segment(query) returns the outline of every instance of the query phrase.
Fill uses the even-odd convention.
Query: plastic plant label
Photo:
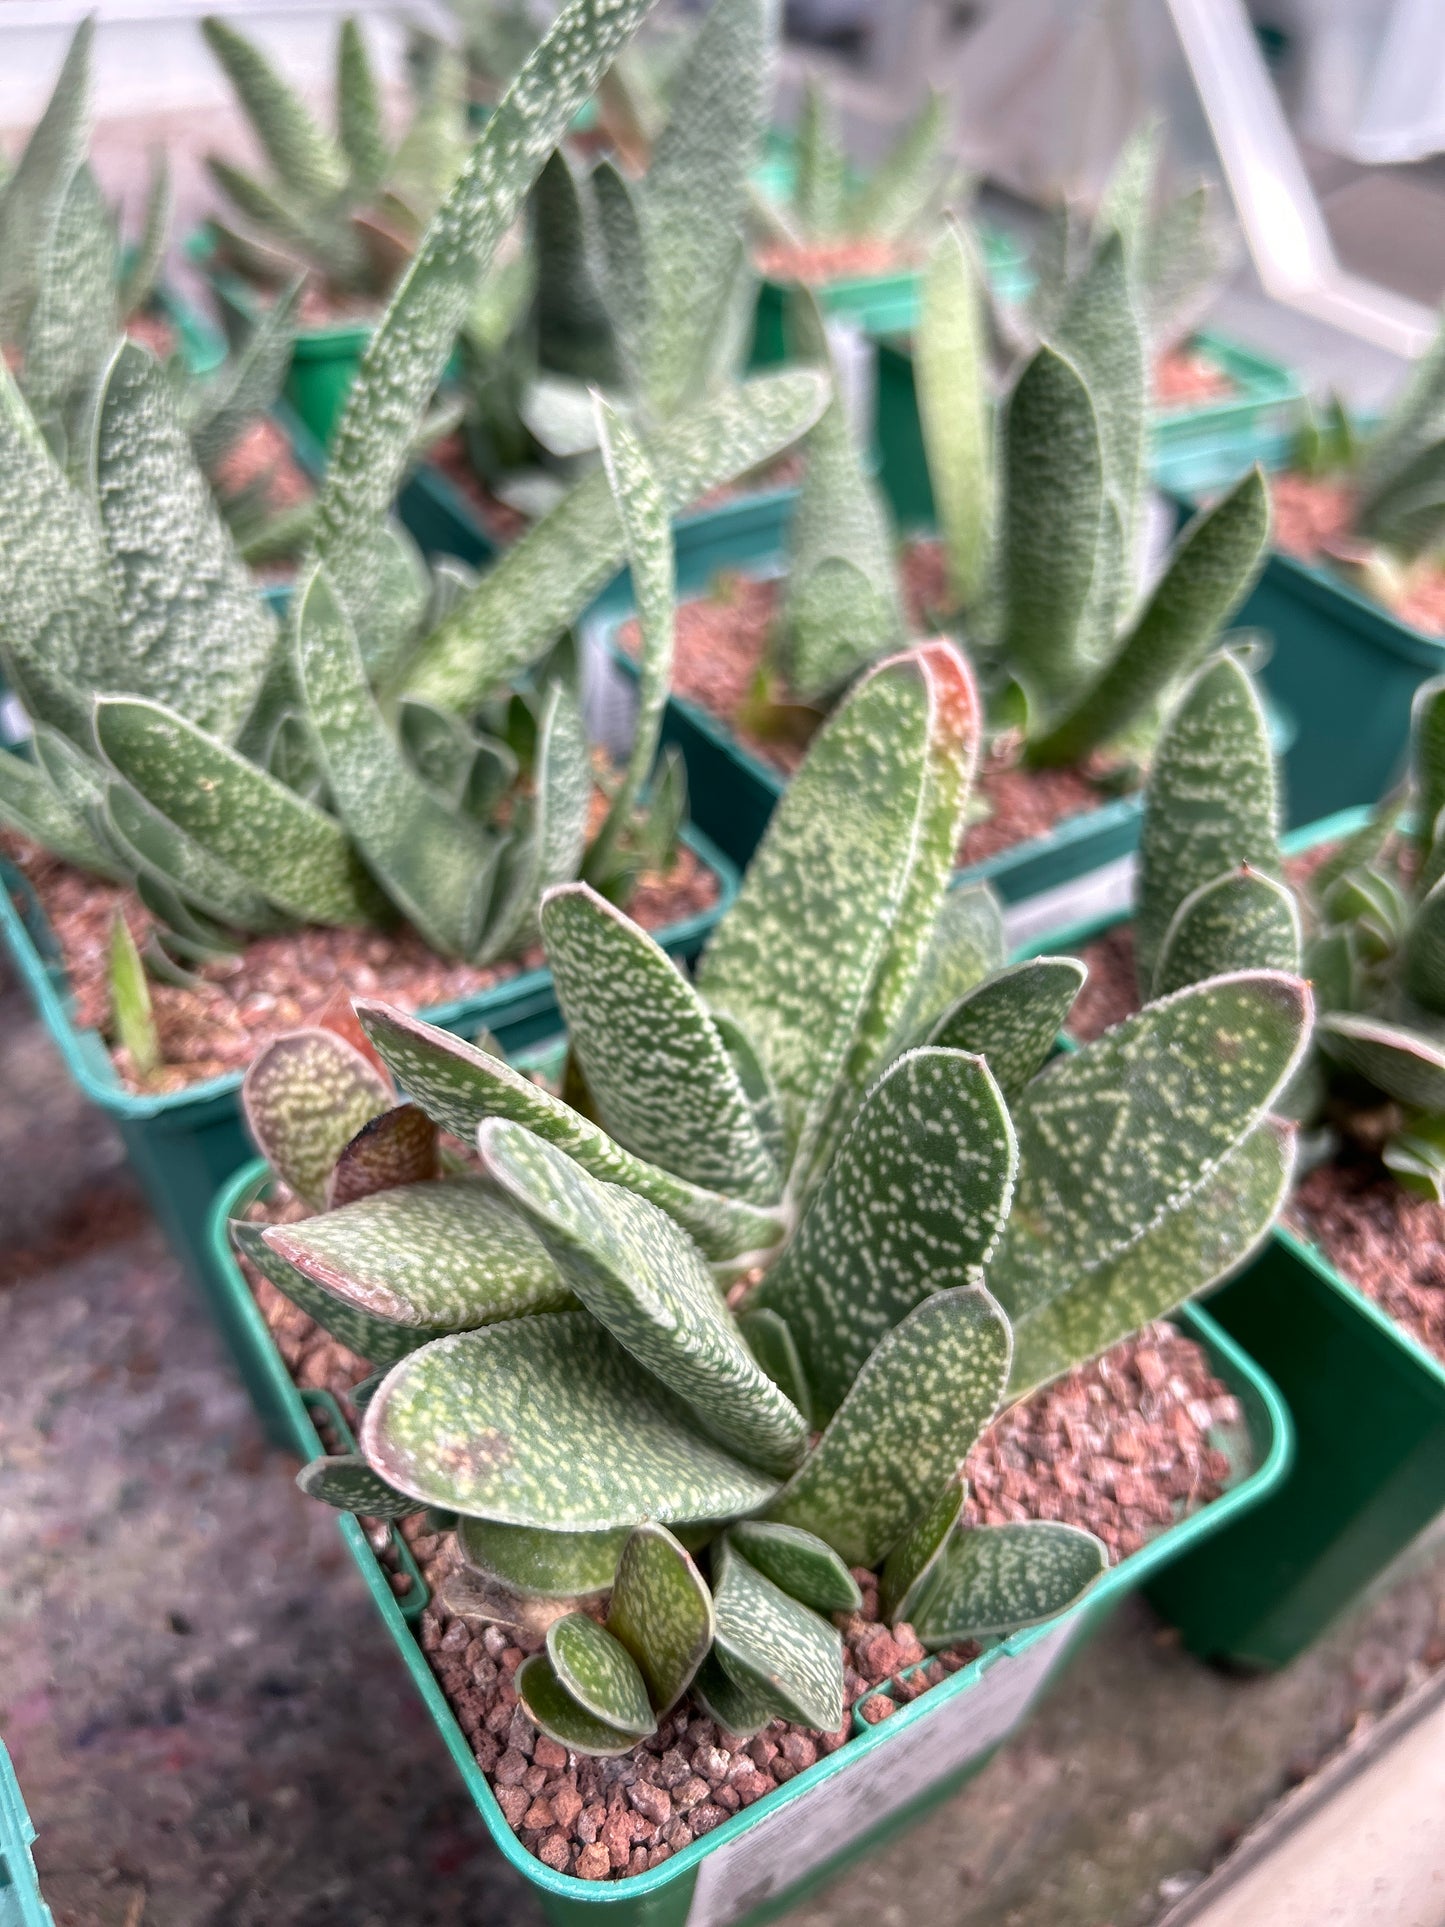
[[[1042,1688],[1080,1623],[1072,1614],[1031,1642],[1019,1655],[999,1657],[970,1688],[940,1699],[933,1712],[920,1712],[896,1738],[851,1761],[846,1748],[832,1773],[810,1792],[785,1803],[701,1862],[685,1927],[725,1927],[795,1886],[915,1801],[939,1781],[982,1758],[1014,1729]]]

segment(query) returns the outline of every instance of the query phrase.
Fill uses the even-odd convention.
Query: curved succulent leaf
[[[1081,373],[1098,417],[1104,489],[1117,514],[1118,555],[1095,564],[1096,581],[1109,571],[1126,581],[1136,546],[1137,524],[1145,488],[1145,428],[1147,385],[1144,341],[1121,236],[1105,239],[1069,295],[1054,327],[1054,344]],[[1099,611],[1109,619],[1102,641],[1112,640],[1112,608]],[[1101,525],[1101,540],[1113,540],[1113,524]]]
[[[760,1306],[746,1306],[737,1314],[739,1330],[762,1368],[803,1415],[811,1430],[813,1426],[812,1402],[796,1343],[786,1322],[776,1311]]]
[[[993,1416],[1008,1378],[1011,1344],[1008,1321],[985,1289],[973,1285],[933,1293],[883,1336],[802,1467],[768,1509],[768,1516],[812,1532],[832,1545],[848,1564],[876,1567],[936,1497]]]
[[[397,1104],[367,1121],[341,1151],[327,1183],[326,1205],[332,1211],[400,1186],[416,1185],[437,1177],[441,1169],[437,1128],[415,1104]]]
[[[592,785],[592,777],[580,704],[571,685],[559,677],[550,684],[537,738],[531,821],[521,846],[512,845],[495,906],[488,919],[477,961],[486,963],[515,949],[535,928],[541,897],[550,886],[572,880],[581,864]]]
[[[587,1614],[574,1611],[553,1622],[546,1634],[546,1651],[558,1683],[583,1710],[605,1724],[640,1738],[656,1731],[656,1725],[645,1682],[636,1661],[624,1645]]]
[[[1099,1354],[1237,1270],[1265,1238],[1287,1195],[1294,1166],[1294,1133],[1273,1119],[1266,1119],[1218,1166],[1206,1183],[1122,1252],[1086,1274],[1064,1268],[1056,1272],[1048,1295],[1014,1317],[1014,1358],[1008,1393],[1013,1400]],[[988,1280],[1007,1306],[1011,1293],[1010,1280],[995,1267]]]
[[[968,1488],[959,1472],[944,1485],[935,1501],[926,1509],[886,1556],[880,1577],[881,1610],[889,1623],[913,1622],[915,1613],[921,1608],[938,1573],[942,1555],[961,1517]]]
[[[637,1734],[610,1726],[582,1707],[560,1682],[547,1653],[534,1653],[523,1661],[516,1674],[516,1689],[523,1709],[542,1732],[565,1747],[596,1757],[630,1752],[637,1743]]]
[[[1077,1527],[1044,1521],[958,1529],[948,1543],[914,1629],[928,1647],[1002,1635],[1049,1620],[1076,1603],[1109,1565],[1108,1550],[1097,1537]]]
[[[802,1182],[876,1074],[930,941],[952,863],[977,744],[979,714],[976,693],[963,662],[947,644],[925,644],[874,669],[826,723],[775,812],[736,899],[716,930],[698,973],[703,995],[742,1026],[774,1081],[795,1155],[793,1185]]]
[[[740,1685],[723,1668],[715,1653],[708,1653],[693,1682],[694,1696],[724,1732],[739,1740],[749,1738],[784,1714],[775,1694],[753,1684]]]
[[[1426,1011],[1445,1012],[1445,879],[1435,883],[1417,906],[1406,937],[1403,960],[1403,980],[1406,991]]]
[[[991,1287],[1015,1324],[1056,1293],[1060,1280],[1087,1272],[1118,1254],[1187,1200],[1256,1127],[1301,1060],[1313,1011],[1308,987],[1296,977],[1261,970],[1217,978],[1151,1004],[1075,1054],[1059,1058],[1026,1088],[1012,1109],[1021,1158],[1014,1205],[989,1274]]]
[[[254,415],[270,410],[278,398],[291,363],[297,310],[303,284],[299,276],[265,308],[240,348],[210,382],[199,388],[187,426],[194,452],[203,469],[211,472]]]
[[[1011,1199],[1017,1156],[1013,1130],[997,1085],[981,1058],[926,1048],[909,1053],[893,1064],[863,1102],[787,1249],[749,1301],[782,1314],[798,1346],[816,1420],[825,1421],[836,1411],[879,1342],[923,1299],[941,1290],[974,1282],[998,1239]]]
[[[775,1245],[784,1232],[781,1217],[694,1186],[622,1150],[598,1127],[494,1057],[410,1015],[383,1004],[358,999],[356,1009],[364,1027],[397,1080],[440,1125],[467,1141],[487,1117],[507,1117],[561,1148],[592,1176],[626,1187],[668,1212],[690,1233],[708,1258],[721,1261]]]
[[[1301,927],[1294,895],[1285,885],[1244,866],[1197,888],[1181,902],[1163,938],[1155,969],[1153,992],[1156,998],[1217,975],[1254,967],[1294,973],[1301,967]]]
[[[203,37],[236,91],[258,140],[280,182],[302,204],[324,205],[347,187],[347,171],[342,155],[293,89],[253,43],[220,17],[209,16],[201,22]]]
[[[303,1493],[341,1511],[383,1520],[397,1520],[415,1515],[423,1508],[413,1499],[394,1490],[371,1469],[358,1454],[319,1457],[308,1463],[297,1476],[296,1484]]]
[[[89,138],[91,94],[91,58],[95,21],[90,15],[79,20],[46,105],[0,195],[0,336],[13,341],[22,329],[35,294],[40,255],[75,170],[84,158]]]
[[[676,1703],[692,1680],[713,1642],[714,1616],[712,1597],[686,1548],[656,1520],[637,1525],[628,1536],[619,1559],[606,1621],[608,1631],[630,1652],[643,1673],[654,1709],[661,1715]]]
[[[798,1527],[762,1520],[743,1520],[728,1528],[728,1541],[752,1567],[793,1598],[821,1613],[858,1611],[863,1596],[856,1580],[836,1552],[822,1540]]]
[[[478,1518],[461,1518],[457,1526],[458,1544],[466,1561],[516,1593],[563,1599],[582,1598],[611,1589],[630,1528],[622,1527],[592,1532],[559,1532],[505,1524]]]
[[[76,465],[73,438],[80,429],[89,390],[110,356],[118,326],[116,291],[116,237],[112,219],[88,164],[82,163],[74,172],[42,251],[38,285],[25,336],[21,378],[27,399],[52,448],[73,470]]]
[[[347,162],[353,191],[364,196],[381,185],[386,174],[388,154],[379,89],[359,24],[350,15],[342,20],[338,34],[336,96],[338,138]]]
[[[591,172],[590,185],[599,276],[605,290],[605,299],[628,389],[641,391],[651,308],[651,292],[648,281],[641,222],[640,190],[611,159],[602,159]]]
[[[162,149],[153,150],[141,232],[125,264],[118,292],[118,306],[121,317],[128,319],[145,308],[154,297],[156,286],[164,267],[175,203],[174,189],[167,158]]]
[[[915,347],[915,375],[929,478],[948,564],[949,588],[955,606],[966,609],[975,604],[985,584],[992,539],[993,453],[985,301],[971,243],[950,219],[935,245],[922,280],[920,315]]]
[[[907,235],[939,197],[946,160],[947,96],[932,90],[926,102],[879,164],[849,210],[849,225],[854,233],[896,239]]]
[[[252,1140],[279,1176],[305,1201],[318,1208],[324,1203],[327,1180],[341,1152],[360,1128],[394,1101],[386,1080],[362,1053],[329,1028],[298,1029],[268,1041],[249,1066],[242,1084],[242,1108]]]
[[[1398,1101],[1427,1112],[1445,1111],[1445,1050],[1437,1041],[1407,1027],[1367,1016],[1338,1012],[1321,1018],[1317,1032],[1318,1042],[1327,1055]]]
[[[1265,714],[1253,679],[1235,656],[1225,653],[1205,664],[1191,680],[1161,735],[1147,785],[1136,894],[1135,945],[1140,981],[1147,988],[1152,982],[1159,948],[1180,904],[1198,888],[1244,864],[1273,875],[1280,868],[1278,784]]]
[[[724,1670],[745,1695],[761,1694],[787,1717],[820,1731],[835,1732],[844,1719],[842,1638],[834,1626],[772,1583],[724,1541],[714,1556],[715,1654]]]
[[[266,1243],[264,1225],[233,1219],[228,1228],[237,1251],[304,1313],[365,1362],[385,1370],[427,1340],[428,1334],[387,1324],[339,1301],[290,1265]]]
[[[796,175],[793,203],[803,233],[816,240],[828,240],[838,233],[842,215],[847,157],[843,147],[836,110],[829,92],[811,74],[805,83],[796,139]]]
[[[112,853],[97,839],[87,822],[69,807],[48,777],[32,763],[5,749],[0,749],[0,821],[63,859],[93,873],[114,879],[120,875]]]
[[[183,899],[220,923],[257,935],[285,922],[260,890],[255,889],[205,846],[181,830],[126,781],[113,778],[105,784],[101,804],[105,834],[134,871],[180,893]]]
[[[926,1042],[936,1020],[944,1015],[962,995],[1005,966],[1007,951],[1001,904],[987,883],[953,887],[945,897],[897,1027],[892,1048],[896,1051]]]
[[[404,692],[465,713],[540,657],[610,579],[626,555],[622,525],[605,473],[597,471],[583,479],[555,509],[504,553],[475,589],[420,646],[401,683]],[[759,466],[797,440],[817,418],[828,394],[825,380],[817,370],[792,369],[750,378],[665,425],[646,444],[671,515],[679,512],[708,489]]]
[[[1421,868],[1429,871],[1432,854],[1439,841],[1440,816],[1445,807],[1445,677],[1436,677],[1420,685],[1412,700],[1410,734],[1410,759],[1414,794],[1415,840]]]
[[[1087,974],[1085,967],[1072,958],[1045,957],[1027,960],[1001,970],[962,996],[935,1024],[928,1040],[931,1046],[981,1054],[1006,1100],[1014,1100],[1047,1059]]]
[[[744,1343],[698,1248],[664,1211],[622,1188],[600,1182],[560,1150],[507,1119],[489,1119],[479,1128],[478,1143],[484,1169],[528,1218],[565,1279],[585,1305],[627,1350],[691,1407],[699,1427],[746,1461],[781,1475],[797,1464],[806,1443],[806,1426],[800,1414],[761,1369]]]
[[[765,1205],[778,1201],[782,1177],[760,1131],[737,1068],[698,993],[654,939],[584,884],[550,892],[541,912],[543,938],[569,1037],[583,1070],[599,1122],[622,1146],[694,1183]]]
[[[650,1518],[662,1521],[724,1519],[765,1506],[777,1486],[699,1435],[689,1410],[585,1312],[565,1312],[516,1320],[435,1340],[401,1361],[374,1395],[363,1420],[362,1449],[370,1464],[392,1483],[431,1504],[512,1524],[567,1531],[605,1529]]]
[[[309,922],[344,925],[383,921],[386,906],[337,821],[162,703],[137,698],[103,697],[95,703],[95,739],[108,761],[157,811],[274,904]]]

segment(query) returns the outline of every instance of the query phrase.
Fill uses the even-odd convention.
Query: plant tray
[[[25,1805],[11,1761],[4,1745],[0,1743],[0,1927],[54,1927],[53,1914],[43,1900],[30,1848],[37,1834]]]

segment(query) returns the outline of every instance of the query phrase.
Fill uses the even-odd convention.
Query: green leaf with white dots
[[[1284,884],[1245,866],[1199,887],[1180,903],[1161,943],[1155,969],[1154,996],[1161,996],[1216,975],[1251,968],[1297,971],[1300,967],[1302,941],[1299,914],[1293,894]]]
[[[507,1523],[556,1530],[601,1530],[650,1518],[668,1521],[724,1519],[764,1506],[777,1486],[700,1435],[690,1409],[641,1366],[586,1312],[565,1312],[517,1320],[439,1339],[402,1360],[374,1396],[363,1421],[362,1450],[379,1474],[425,1502]]]
[[[0,821],[63,859],[95,874],[115,878],[120,874],[112,853],[100,843],[86,821],[71,810],[48,777],[32,762],[0,748]]]
[[[280,927],[288,920],[271,906],[262,892],[250,886],[202,844],[188,836],[125,781],[113,778],[105,784],[102,802],[104,832],[138,874],[147,874],[219,923],[256,935]]]
[[[553,1622],[546,1634],[546,1651],[558,1683],[583,1710],[607,1725],[641,1739],[657,1729],[642,1672],[625,1646],[588,1615],[575,1611]]]
[[[322,1289],[286,1261],[265,1242],[265,1225],[233,1219],[228,1229],[237,1251],[294,1304],[359,1358],[373,1366],[387,1368],[426,1341],[427,1334],[384,1323],[342,1302]]]
[[[603,1757],[629,1752],[637,1743],[637,1735],[608,1725],[583,1708],[559,1681],[548,1654],[536,1652],[523,1661],[514,1678],[521,1707],[543,1733],[565,1747],[584,1754]]]
[[[937,1497],[887,1555],[880,1576],[881,1610],[888,1623],[914,1622],[914,1616],[923,1605],[939,1569],[941,1557],[962,1514],[968,1487],[959,1473],[948,1480]]]
[[[932,1293],[885,1335],[866,1363],[803,1466],[768,1509],[770,1517],[802,1527],[829,1542],[850,1566],[876,1567],[933,1501],[994,1415],[1008,1378],[1011,1347],[1009,1325],[997,1303],[982,1287],[973,1285]]]
[[[624,1147],[691,1182],[762,1204],[778,1201],[781,1177],[761,1134],[737,1068],[697,991],[654,939],[585,884],[576,884],[551,891],[542,908],[542,934],[568,1035],[582,1067],[600,1124]]]
[[[324,204],[343,194],[349,182],[345,156],[311,114],[307,106],[260,50],[223,18],[212,16],[202,19],[201,30],[209,48],[228,77],[246,113],[251,129],[275,172],[278,181],[300,205]]]
[[[296,1223],[272,1227],[265,1236],[271,1248],[322,1288],[369,1315],[431,1334],[477,1328],[500,1320],[566,1308],[573,1302],[567,1283],[524,1214],[473,1175],[394,1187]]]
[[[251,1137],[278,1175],[306,1202],[318,1208],[325,1202],[326,1182],[341,1151],[369,1119],[389,1107],[394,1098],[385,1078],[360,1051],[329,1029],[307,1027],[271,1039],[251,1062],[242,1085],[242,1108]]]
[[[1159,949],[1181,903],[1196,890],[1245,864],[1271,875],[1280,869],[1278,787],[1267,722],[1256,686],[1240,661],[1224,653],[1205,664],[1193,678],[1162,733],[1147,783],[1136,892],[1135,949],[1141,985],[1149,992]]]
[[[502,1061],[409,1014],[380,1003],[358,1000],[356,1012],[394,1077],[443,1128],[468,1141],[487,1117],[507,1117],[561,1148],[592,1176],[635,1192],[671,1214],[690,1233],[709,1260],[725,1260],[775,1245],[784,1233],[781,1217],[697,1187],[622,1150],[598,1127]]]
[[[234,738],[254,705],[277,644],[277,624],[237,553],[211,490],[192,453],[169,379],[147,351],[127,340],[117,349],[101,382],[91,453],[91,478],[119,620],[111,636],[111,658],[95,662],[92,688],[155,699],[222,741]]]
[[[79,21],[43,112],[0,192],[0,336],[9,341],[19,336],[34,298],[40,255],[73,172],[86,155],[90,134],[92,73],[91,62],[95,20],[91,15]]]
[[[418,1502],[394,1490],[371,1469],[358,1454],[322,1456],[310,1462],[297,1475],[296,1484],[303,1493],[343,1512],[389,1521],[410,1517],[422,1510]]]
[[[681,1698],[708,1652],[714,1636],[713,1598],[686,1548],[657,1521],[646,1521],[633,1528],[620,1555],[607,1616],[607,1629],[632,1655],[644,1675],[653,1707],[662,1715]]]
[[[708,1653],[693,1682],[694,1696],[724,1732],[741,1741],[750,1738],[785,1713],[775,1695],[754,1685],[743,1686],[734,1681],[723,1668],[715,1653]]]
[[[967,993],[936,1023],[928,1041],[931,1045],[983,1055],[1005,1098],[1012,1101],[1045,1063],[1088,972],[1072,958],[1043,957],[1011,965]]]
[[[387,908],[340,823],[162,703],[126,697],[101,697],[95,706],[95,738],[108,761],[154,808],[275,905],[306,921],[345,926],[382,920]]]
[[[964,994],[1005,966],[1007,951],[1001,904],[987,883],[955,887],[946,894],[891,1045],[894,1054],[927,1041],[931,1028]]]
[[[579,700],[571,685],[559,677],[550,684],[538,733],[533,778],[532,818],[521,847],[514,843],[508,853],[511,860],[499,898],[489,917],[477,960],[484,964],[515,949],[535,929],[541,897],[550,886],[575,878],[582,860],[593,779]]]
[[[812,1402],[796,1343],[786,1322],[776,1311],[762,1306],[745,1306],[738,1314],[738,1327],[757,1360],[767,1374],[803,1415],[811,1430],[813,1425]]]
[[[955,606],[970,609],[984,587],[993,533],[993,437],[985,292],[971,242],[954,222],[948,221],[934,246],[922,279],[919,323],[915,344],[915,374],[928,470],[948,564],[949,591]]]
[[[611,1589],[630,1528],[622,1527],[592,1532],[560,1532],[500,1523],[478,1518],[461,1518],[457,1526],[458,1544],[466,1561],[517,1594],[550,1598],[585,1598]]]
[[[1308,1039],[1312,1010],[1309,988],[1298,978],[1275,972],[1242,972],[1197,985],[1149,1005],[1077,1053],[1059,1058],[1026,1088],[1012,1109],[1019,1145],[1019,1175],[1014,1205],[990,1271],[990,1284],[1014,1323],[1056,1294],[1061,1280],[1090,1271],[1123,1251],[1201,1188],[1259,1123],[1297,1067]]]
[[[743,1341],[699,1250],[667,1213],[621,1187],[600,1182],[559,1149],[515,1123],[497,1117],[479,1127],[478,1144],[484,1170],[532,1224],[562,1276],[596,1319],[640,1362],[692,1408],[698,1427],[748,1462],[782,1475],[796,1466],[807,1441],[804,1419],[761,1369]]]
[[[945,1549],[940,1567],[914,1628],[925,1646],[939,1647],[961,1640],[997,1637],[1053,1618],[1083,1597],[1109,1564],[1107,1548],[1091,1533],[1063,1523],[1033,1521],[958,1529]]]
[[[923,1299],[940,1290],[976,1282],[1007,1217],[1017,1160],[1013,1128],[997,1085],[981,1057],[925,1048],[897,1059],[866,1098],[787,1248],[749,1302],[781,1313],[796,1340],[817,1421],[824,1421],[838,1409],[875,1346]]]
[[[796,1148],[791,1185],[805,1184],[876,1074],[930,941],[952,865],[977,743],[980,710],[969,673],[951,646],[926,643],[879,666],[859,684],[821,730],[769,823],[737,898],[720,923],[703,958],[698,981],[704,995],[746,1031],[776,1086],[789,1139]]]
[[[1208,1181],[1122,1252],[1085,1274],[1059,1263],[1047,1296],[1014,1316],[1014,1358],[1008,1393],[1013,1400],[1085,1362],[1237,1271],[1265,1239],[1288,1193],[1294,1165],[1294,1135],[1287,1127],[1267,1118],[1217,1167]],[[996,1265],[988,1280],[1007,1308],[1013,1295],[1011,1279]]]
[[[833,1732],[842,1724],[844,1679],[841,1635],[834,1626],[774,1584],[724,1541],[714,1556],[715,1654],[725,1672],[746,1695],[760,1694],[773,1701],[785,1716],[817,1730]]]
[[[856,1580],[836,1552],[822,1540],[798,1527],[762,1520],[746,1520],[729,1527],[728,1541],[757,1571],[795,1599],[821,1613],[857,1611],[863,1597]]]
[[[1341,1012],[1322,1018],[1316,1032],[1321,1049],[1331,1058],[1398,1101],[1427,1112],[1445,1112],[1445,1049],[1434,1039],[1403,1026],[1372,1017]]]
[[[44,248],[35,303],[26,328],[21,378],[27,399],[52,448],[73,473],[77,466],[74,442],[81,429],[92,386],[109,359],[119,324],[116,296],[117,245],[113,219],[88,164],[76,168]]]

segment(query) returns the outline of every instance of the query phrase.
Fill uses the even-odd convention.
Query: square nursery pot
[[[1181,1320],[1242,1404],[1248,1441],[1224,1496],[1109,1570],[1080,1605],[1057,1619],[994,1644],[969,1666],[875,1727],[855,1713],[852,1741],[646,1874],[595,1884],[554,1872],[525,1850],[507,1824],[411,1628],[426,1596],[395,1591],[395,1572],[379,1562],[357,1520],[340,1516],[340,1530],[409,1673],[498,1849],[533,1887],[553,1927],[725,1927],[767,1920],[954,1791],[1025,1718],[1074,1649],[1124,1595],[1141,1586],[1152,1599],[1176,1562],[1187,1560],[1198,1611],[1204,1612],[1216,1586],[1228,1587],[1229,1572],[1217,1572],[1211,1546],[1232,1521],[1249,1512],[1284,1477],[1292,1452],[1290,1418],[1269,1378],[1206,1314],[1191,1307]],[[322,1449],[306,1399],[291,1382],[232,1254],[225,1224],[270,1182],[264,1163],[239,1173],[215,1201],[211,1231],[213,1264],[236,1300],[236,1321],[247,1329],[285,1421],[288,1441],[309,1458]]]
[[[1365,1592],[1412,1539],[1445,1510],[1445,1366],[1335,1269],[1323,1252],[1291,1229],[1277,1227],[1256,1261],[1209,1297],[1208,1313],[1276,1382],[1293,1418],[1297,1443],[1292,1468],[1260,1506],[1228,1523],[1212,1544],[1216,1583],[1207,1602],[1195,1596],[1190,1561],[1182,1561],[1159,1579],[1156,1601],[1194,1651],[1256,1669],[1286,1665]],[[1338,839],[1361,825],[1368,812],[1354,809],[1293,833],[1283,840],[1287,856]],[[1125,919],[1104,917],[1049,939],[1049,949],[1076,951]]]
[[[51,1911],[43,1900],[30,1848],[37,1833],[28,1813],[5,1745],[0,1744],[0,1927],[55,1927]]]
[[[125,1088],[101,1034],[76,1024],[66,974],[53,933],[26,878],[0,858],[0,928],[17,971],[75,1082],[115,1123],[135,1175],[175,1251],[203,1291],[254,1392],[248,1356],[238,1340],[230,1303],[213,1292],[214,1268],[207,1261],[207,1217],[215,1189],[253,1154],[240,1112],[240,1070],[168,1094],[141,1094]],[[421,1013],[429,1020],[470,1038],[487,1029],[511,1050],[556,1033],[560,1020],[550,971],[534,967],[473,995]],[[686,828],[682,839],[718,880],[718,904],[655,933],[673,956],[692,959],[737,891],[735,867],[695,827]]]
[[[1213,333],[1200,333],[1194,344],[1231,377],[1236,393],[1196,406],[1152,411],[1150,422],[1150,468],[1154,482],[1172,493],[1212,491],[1233,480],[1257,460],[1269,469],[1285,462],[1305,403],[1301,380],[1282,365]],[[901,529],[932,522],[934,509],[916,393],[911,351],[906,340],[880,342],[877,361],[877,441],[880,480]]]
[[[1419,684],[1445,670],[1445,641],[1416,629],[1330,571],[1273,550],[1256,585],[1234,618],[1234,627],[1263,630],[1272,644],[1261,674],[1266,691],[1293,717],[1298,731],[1284,761],[1286,802],[1290,827],[1309,825],[1348,807],[1375,802],[1404,770],[1412,699]],[[1190,488],[1175,504],[1181,523],[1193,512],[1195,492]]]

